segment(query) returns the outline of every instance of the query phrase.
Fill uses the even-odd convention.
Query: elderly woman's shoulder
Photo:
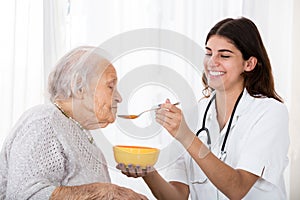
[[[8,141],[12,141],[16,139],[13,138],[23,138],[23,136],[36,135],[37,130],[43,129],[47,126],[48,127],[50,127],[51,122],[54,117],[53,117],[57,111],[56,107],[52,104],[42,104],[44,105],[39,105],[32,107],[23,113],[22,115],[16,123],[12,128]]]
[[[51,118],[52,115],[57,111],[56,107],[52,104],[51,103],[47,103],[45,104],[37,105],[32,107],[25,111],[21,117],[21,121],[23,119],[28,119],[30,118],[32,120],[37,120],[45,118]]]

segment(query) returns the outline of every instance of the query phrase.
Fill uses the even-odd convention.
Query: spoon
[[[160,107],[156,108],[154,108],[146,110],[137,115],[118,115],[118,117],[126,119],[135,119],[139,117],[146,112],[153,111],[154,110],[158,110]],[[172,105],[178,105],[181,103],[179,102],[175,103]],[[160,106],[160,105],[161,104],[157,105]]]

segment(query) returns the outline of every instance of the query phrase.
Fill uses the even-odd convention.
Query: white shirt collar
[[[244,88],[243,94],[237,107],[235,112],[234,117],[232,122],[231,127],[234,127],[238,119],[243,113],[243,112],[247,110],[247,108],[251,101],[253,101],[253,97],[249,94],[246,88]],[[212,120],[213,115],[216,115],[216,110],[215,103],[212,103],[211,107],[208,111],[207,115],[207,119],[208,121]],[[207,102],[212,98],[215,93],[214,91],[211,96]],[[227,129],[228,122],[227,122],[224,128]]]

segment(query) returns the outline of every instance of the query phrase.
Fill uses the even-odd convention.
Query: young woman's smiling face
[[[217,91],[223,91],[239,89],[243,88],[244,79],[241,75],[244,71],[246,67],[246,63],[242,56],[242,53],[234,45],[230,40],[224,37],[216,35],[212,35],[208,40],[206,46],[206,55],[204,60],[204,64],[205,72],[209,86],[213,88]]]

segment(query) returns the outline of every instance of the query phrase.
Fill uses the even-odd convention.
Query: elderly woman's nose
[[[122,101],[122,98],[118,90],[116,88],[114,96],[116,101],[119,103],[123,102]]]

